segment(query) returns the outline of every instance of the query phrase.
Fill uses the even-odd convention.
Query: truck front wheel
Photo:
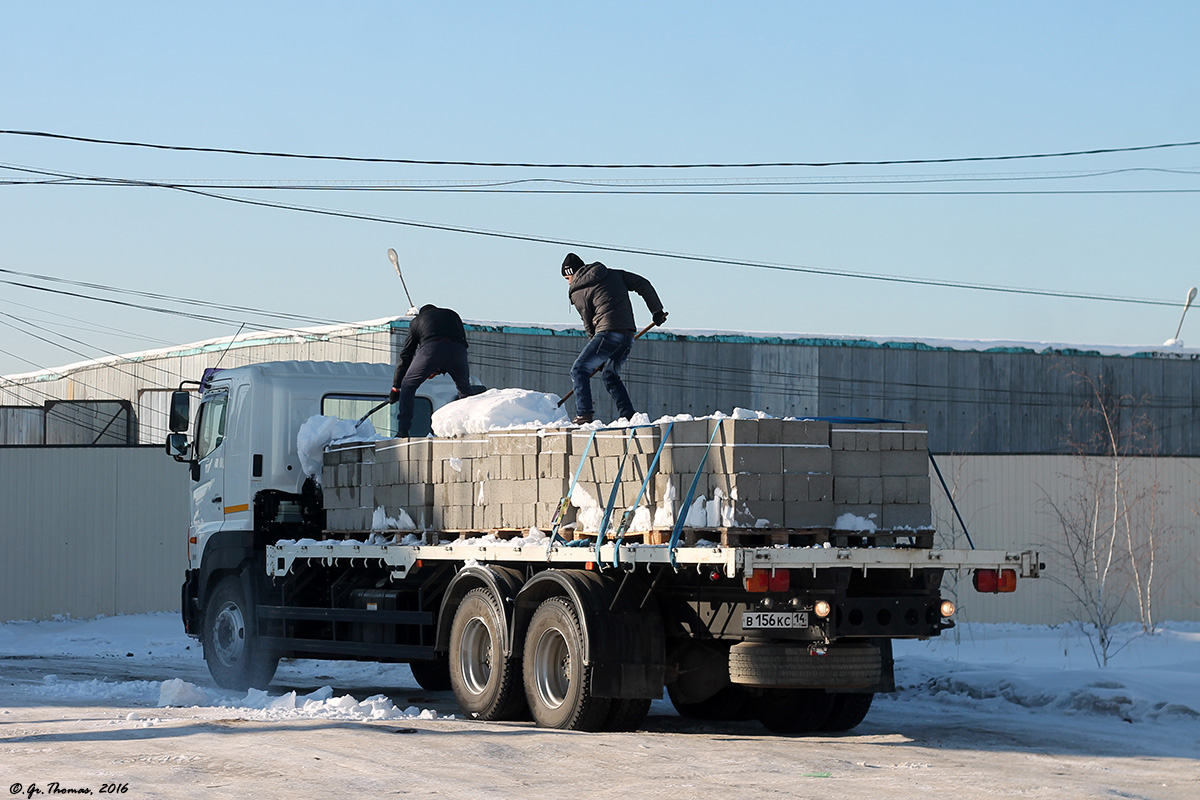
[[[486,588],[476,588],[466,593],[456,611],[450,632],[449,680],[458,703],[470,717],[489,721],[516,719],[523,716],[525,702],[521,690],[521,663],[517,660],[504,657],[503,644],[506,621],[499,603]]]
[[[236,574],[222,578],[207,600],[202,639],[204,656],[214,681],[222,688],[244,692],[250,688],[265,689],[275,674],[279,658],[269,653],[261,646],[248,623],[254,610],[246,602],[240,579]]]
[[[564,597],[551,597],[543,602],[534,612],[530,620],[524,648],[524,680],[526,697],[535,720],[540,727],[587,731],[601,730],[608,719],[611,702],[608,698],[593,697],[589,691],[590,668],[584,663],[582,623],[574,606]]]

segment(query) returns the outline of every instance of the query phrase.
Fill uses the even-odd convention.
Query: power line
[[[524,168],[643,169],[738,168],[785,167],[875,166],[886,165],[985,162],[1122,153],[1197,146],[1200,141],[1187,141],[1118,148],[1103,148],[1013,155],[910,159],[824,161],[785,161],[729,163],[632,163],[624,164],[582,163],[552,163],[414,159],[325,155],[150,143],[77,136],[42,131],[0,130],[0,134],[149,149],[267,157],[364,163],[385,163],[436,166],[518,167]]]

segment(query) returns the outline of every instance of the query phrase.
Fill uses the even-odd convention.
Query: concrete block
[[[524,457],[520,455],[499,455],[500,467],[500,476],[502,480],[523,480],[526,478]]]
[[[538,454],[554,454],[571,455],[572,435],[568,432],[539,432]]]
[[[782,471],[786,474],[827,473],[831,471],[833,466],[833,451],[829,448],[824,446],[802,445],[792,445],[782,447]]]
[[[500,503],[490,503],[482,508],[483,514],[483,524],[476,526],[482,529],[496,528],[503,527],[503,518],[501,510],[502,507]]]
[[[784,448],[769,445],[725,446],[718,448],[714,445],[709,455],[708,468],[713,472],[763,474],[761,473],[777,474],[782,471]]]
[[[915,450],[928,451],[927,429],[924,423],[906,423],[902,426],[905,431],[904,440],[904,449],[909,450]]]
[[[750,500],[746,501],[739,500],[734,503],[734,518],[737,526],[750,528],[767,527],[778,528],[785,527],[785,503],[781,501]]]
[[[879,477],[861,477],[859,480],[859,495],[861,503],[879,504],[883,504],[883,480]]]
[[[887,529],[908,528],[931,528],[931,507],[926,504],[886,504],[882,506],[881,521],[881,528]]]
[[[835,451],[855,451],[857,443],[857,435],[854,430],[846,428],[833,428],[831,431],[830,446]]]
[[[905,435],[903,429],[895,426],[890,426],[880,431],[879,438],[879,448],[881,451],[904,450],[904,439]]]
[[[808,501],[825,501],[832,500],[833,496],[833,475],[829,473],[823,474],[811,474],[807,476],[808,480]]]
[[[834,492],[833,497],[834,503],[838,505],[853,504],[858,504],[860,500],[860,478],[836,475],[833,482]]]
[[[784,500],[784,491],[783,486],[784,476],[781,474],[763,474],[758,476],[759,486],[759,499],[767,501],[778,500]]]
[[[901,503],[908,503],[908,477],[887,476],[880,479],[882,483],[882,498],[881,502],[889,504]]]
[[[715,429],[714,447],[719,446],[743,444],[759,444],[759,420],[719,419],[709,420],[709,436],[712,437]]]
[[[666,473],[683,474],[692,474],[699,470],[704,461],[705,451],[705,444],[692,445],[675,443],[671,441],[663,449],[659,463],[659,471]]]
[[[745,501],[757,501],[761,499],[761,480],[759,475],[746,473],[740,474],[727,474],[723,473],[711,475],[709,482],[710,487],[719,487],[727,497],[735,498]]]
[[[888,476],[929,476],[928,452],[917,450],[904,450],[881,453],[880,470],[878,474]]]
[[[881,453],[877,451],[864,451],[832,450],[832,472],[838,476],[863,477],[877,477],[881,475]]]
[[[537,431],[527,432],[493,432],[488,434],[490,445],[489,453],[493,455],[524,455],[531,454],[536,455],[538,451],[539,439]]]
[[[375,487],[368,484],[363,484],[359,489],[358,506],[364,508],[373,509],[376,503],[375,498]]]
[[[563,477],[561,478],[542,478],[538,480],[538,487],[537,498],[539,503],[548,503],[555,504],[565,496],[570,484],[570,479]]]
[[[909,476],[905,478],[907,489],[906,503],[928,504],[931,502],[932,484],[930,480],[927,476]]]
[[[669,444],[680,445],[695,444],[704,445],[708,443],[710,431],[708,420],[688,420],[674,422],[669,438]]]
[[[831,428],[830,423],[824,421],[810,420],[782,420],[780,438],[782,444],[807,444],[830,445]]]
[[[783,420],[779,419],[763,419],[757,421],[758,430],[757,435],[757,440],[759,444],[783,444]]]
[[[803,502],[785,502],[784,507],[784,526],[790,528],[827,528],[832,525],[834,518],[834,503],[830,500],[818,502],[807,501]]]
[[[538,455],[527,455],[523,455],[523,473],[524,479],[534,479],[538,478]]]
[[[535,504],[502,504],[501,509],[501,517],[502,521],[499,527],[510,528],[527,528],[533,525],[535,520],[534,509]]]
[[[542,479],[551,478],[564,478],[573,476],[571,457],[565,453],[553,452],[542,452],[537,455],[537,477]]]

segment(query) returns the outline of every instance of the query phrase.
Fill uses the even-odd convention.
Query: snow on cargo
[[[567,412],[557,404],[560,398],[556,395],[517,388],[494,389],[447,404],[433,413],[432,422],[433,431],[437,436],[448,437],[484,433],[488,431],[519,428],[553,427],[567,422]]]

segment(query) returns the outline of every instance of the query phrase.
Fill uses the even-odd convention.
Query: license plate
[[[808,627],[808,612],[743,612],[742,629],[795,629]]]

